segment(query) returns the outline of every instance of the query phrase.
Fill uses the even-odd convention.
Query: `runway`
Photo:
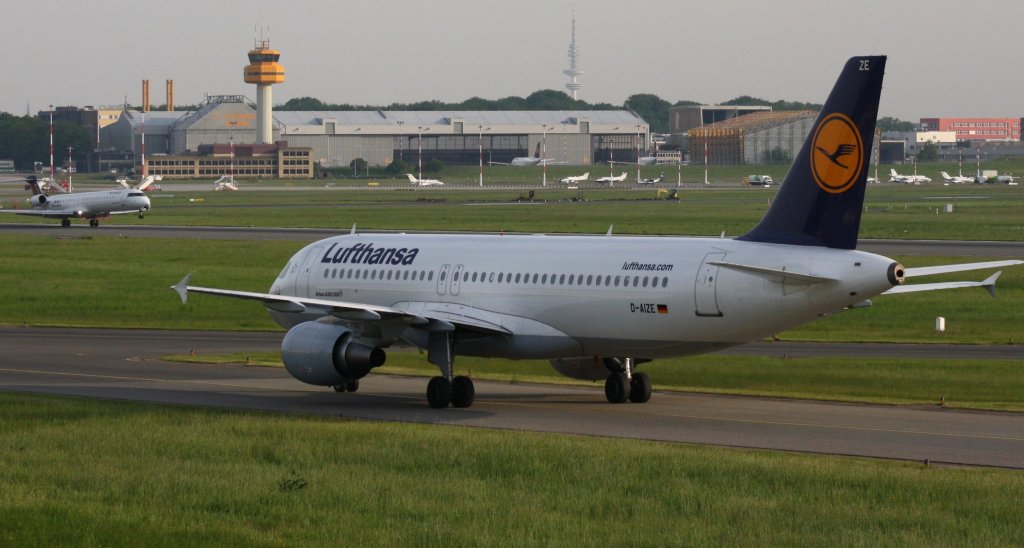
[[[424,401],[426,379],[373,374],[362,381],[359,392],[346,394],[302,384],[278,368],[176,364],[162,361],[158,356],[190,352],[211,353],[277,350],[282,334],[80,329],[0,328],[0,343],[6,356],[0,368],[0,391],[58,394],[183,405],[327,415],[363,419],[439,424],[779,450],[1024,469],[1024,414],[948,410],[934,406],[893,406],[657,392],[648,404],[607,404],[602,389],[477,381],[477,401],[470,409],[430,409]],[[776,351],[784,345],[789,352],[806,351],[837,352],[837,347],[783,343],[760,343]],[[871,345],[877,347],[900,347],[889,352],[914,352],[913,345]],[[845,350],[867,353],[869,346]],[[1020,357],[1020,346],[1009,349]]]
[[[349,232],[350,228],[328,229],[298,228],[266,228],[142,225],[102,225],[96,229],[82,225],[73,225],[69,228],[62,228],[57,224],[19,223],[0,223],[0,233],[48,236],[103,236],[141,238],[237,239],[248,240],[279,240],[308,242]],[[981,257],[1024,257],[1024,242],[1016,241],[901,240],[861,239],[858,243],[858,249],[884,255],[927,255]],[[400,231],[373,230],[368,232],[384,233]],[[404,230],[400,232],[417,232]]]

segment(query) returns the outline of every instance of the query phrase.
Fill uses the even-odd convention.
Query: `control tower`
[[[269,47],[269,40],[256,40],[254,48],[248,52],[249,65],[244,68],[244,82],[257,85],[257,115],[256,140],[257,144],[269,144],[273,142],[272,133],[272,92],[270,87],[274,84],[283,83],[285,79],[284,68],[279,62],[280,52]]]

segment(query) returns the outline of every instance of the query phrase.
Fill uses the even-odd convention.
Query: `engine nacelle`
[[[47,196],[40,194],[30,196],[29,201],[32,206],[39,206],[44,205],[47,201]]]
[[[602,359],[598,357],[582,357],[580,358],[562,358],[550,360],[552,367],[558,372],[563,375],[574,379],[583,380],[604,380],[609,377],[610,372],[609,368],[604,364]]]
[[[308,384],[324,386],[332,386],[363,377],[373,368],[383,365],[386,359],[384,350],[355,341],[352,332],[340,326],[314,321],[310,321],[298,325],[289,330],[282,341],[281,353],[284,364],[289,373],[297,379]]]

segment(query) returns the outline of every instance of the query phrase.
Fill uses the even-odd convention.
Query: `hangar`
[[[376,167],[386,166],[398,158],[410,164],[437,159],[449,165],[477,164],[482,156],[484,162],[507,163],[516,157],[541,156],[562,164],[587,165],[613,160],[629,162],[648,152],[649,124],[627,110],[551,111],[274,111],[272,129],[281,160],[286,156],[310,159],[308,176],[312,176],[312,163],[317,162],[326,167],[346,166],[359,157]],[[242,146],[256,143],[256,105],[243,96],[208,96],[196,110],[185,112],[150,112],[126,111],[118,122],[100,130],[104,146],[135,152],[137,166],[141,161],[141,138],[145,122],[147,164],[153,164],[158,160],[190,163],[214,149],[223,157],[223,146],[230,142]],[[164,176],[185,176],[191,167]],[[216,162],[210,169],[222,167],[227,172],[226,162]],[[285,176],[279,164],[277,176]],[[248,159],[235,154],[237,162]]]

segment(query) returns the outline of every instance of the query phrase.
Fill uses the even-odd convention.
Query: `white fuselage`
[[[141,191],[134,189],[118,189],[112,190],[53,195],[47,196],[45,203],[35,206],[35,210],[44,212],[44,216],[65,217],[91,218],[114,214],[149,210],[151,206],[150,198]]]
[[[886,273],[893,260],[860,251],[746,242],[728,239],[655,237],[356,234],[333,237],[306,246],[293,257],[273,285],[269,293],[387,306],[430,318],[446,318],[506,330],[515,335],[489,336],[458,342],[457,354],[517,358],[547,358],[601,355],[653,358],[694,354],[756,340],[863,301],[892,287]],[[710,263],[757,264],[759,267],[832,279],[814,283]],[[323,315],[270,313],[285,328]]]

